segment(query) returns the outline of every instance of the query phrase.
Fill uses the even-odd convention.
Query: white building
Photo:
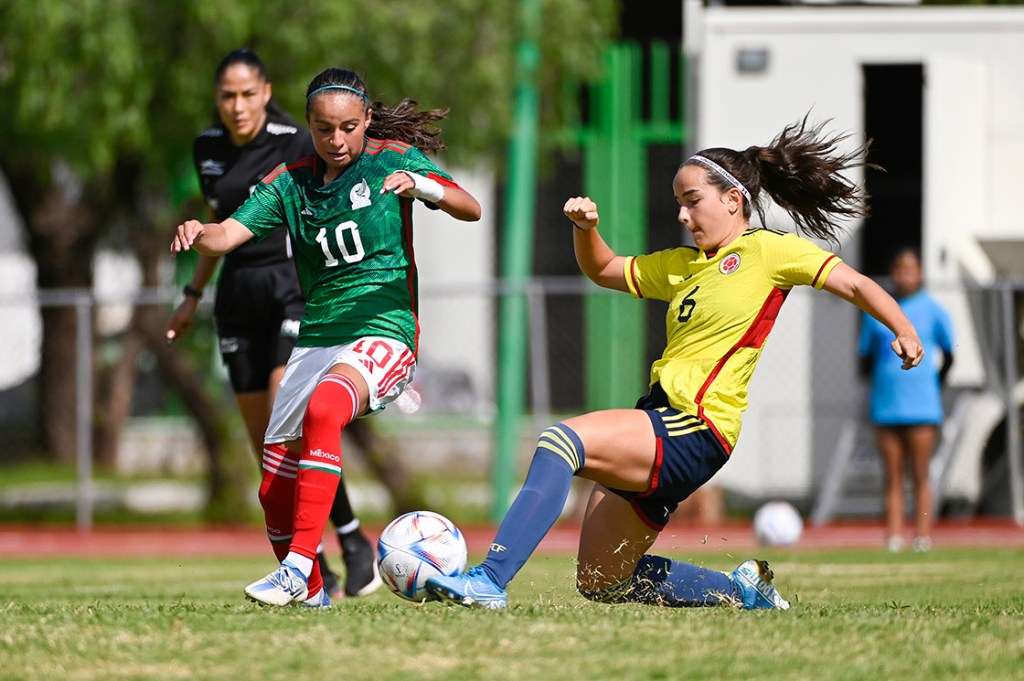
[[[1020,248],[1024,234],[1020,205],[1024,151],[1024,7],[802,6],[765,8],[703,7],[700,0],[684,0],[684,44],[690,68],[689,119],[695,126],[694,150],[713,145],[740,148],[769,142],[783,127],[810,112],[812,121],[831,119],[829,129],[854,133],[850,144],[862,142],[871,132],[865,128],[867,79],[891,66],[920,65],[921,119],[910,123],[922,136],[921,209],[921,247],[928,284],[954,312],[959,341],[951,383],[962,386],[978,385],[983,379],[981,359],[966,298],[957,287],[964,281],[991,282],[1003,267],[1021,266],[1022,257],[1007,254],[1007,244]],[[743,435],[734,456],[743,464],[727,466],[715,480],[724,487],[754,497],[808,498],[822,478],[844,421],[864,413],[863,390],[845,389],[853,380],[858,311],[830,296],[797,289],[788,299],[752,384]],[[840,254],[859,267],[858,226],[854,224]],[[782,212],[771,214],[772,227],[787,227]],[[806,359],[794,362],[791,351],[795,346]]]

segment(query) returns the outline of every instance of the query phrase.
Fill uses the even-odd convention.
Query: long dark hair
[[[864,217],[868,215],[868,193],[844,177],[842,171],[860,166],[881,168],[865,161],[870,141],[845,155],[837,152],[838,145],[849,138],[850,134],[824,134],[823,129],[828,122],[810,126],[806,115],[800,122],[789,125],[767,146],[752,146],[741,152],[725,148],[708,148],[696,154],[716,162],[744,186],[752,200],[744,203],[744,215],[748,220],[755,209],[762,223],[766,224],[764,208],[760,199],[762,189],[790,215],[801,233],[836,243],[844,229],[836,220],[841,217]],[[708,182],[723,192],[735,187],[726,177],[705,167]],[[702,165],[691,157],[683,165]]]
[[[391,108],[378,101],[371,101],[365,84],[360,76],[351,70],[339,68],[328,68],[313,79],[307,87],[306,117],[308,122],[312,96],[327,87],[331,92],[343,92],[362,99],[364,107],[372,109],[372,118],[366,134],[371,137],[396,140],[410,144],[425,152],[435,152],[447,148],[440,136],[441,130],[434,124],[447,116],[449,108],[417,110],[417,101],[405,97]]]
[[[229,52],[218,64],[215,70],[214,84],[220,84],[223,79],[228,68],[237,64],[243,64],[257,71],[258,75],[265,81],[270,81],[265,64],[257,54],[248,47],[242,47]],[[267,113],[287,117],[286,112],[279,106],[272,96],[266,106]],[[219,115],[215,110],[215,123],[220,124]]]

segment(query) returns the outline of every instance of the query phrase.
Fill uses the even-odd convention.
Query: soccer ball
[[[391,591],[409,601],[420,602],[429,598],[425,589],[426,581],[433,576],[452,576],[465,571],[467,562],[467,548],[465,540],[459,529],[446,517],[431,511],[415,511],[400,516],[389,523],[382,532],[378,542],[377,557],[381,578]]]
[[[783,501],[771,501],[761,506],[756,512],[753,519],[754,534],[763,546],[787,547],[795,545],[800,539],[803,529],[803,521],[797,509],[790,503]]]

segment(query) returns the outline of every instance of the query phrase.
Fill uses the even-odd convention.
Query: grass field
[[[790,612],[751,612],[722,608],[673,610],[631,605],[607,606],[588,603],[573,592],[571,558],[537,555],[509,589],[510,608],[503,612],[475,611],[433,603],[411,605],[382,590],[366,599],[346,599],[328,611],[262,609],[243,601],[240,588],[272,567],[267,560],[241,559],[18,560],[6,556],[0,566],[0,679],[11,679],[621,679],[1021,679],[1024,668],[1024,552],[1016,549],[947,549],[923,555],[864,551],[768,553],[781,592],[794,603]],[[728,571],[739,561],[730,557],[703,556],[707,566]]]

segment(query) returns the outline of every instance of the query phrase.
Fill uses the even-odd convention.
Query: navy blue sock
[[[633,590],[626,599],[633,602],[672,607],[685,607],[715,605],[725,602],[743,601],[739,589],[727,575],[721,572],[659,556],[643,555],[634,571],[632,580]]]
[[[511,581],[558,518],[566,501],[574,474],[583,467],[585,448],[576,433],[562,424],[549,427],[542,433],[524,484],[501,524],[486,558],[480,566],[496,584],[503,588]]]

